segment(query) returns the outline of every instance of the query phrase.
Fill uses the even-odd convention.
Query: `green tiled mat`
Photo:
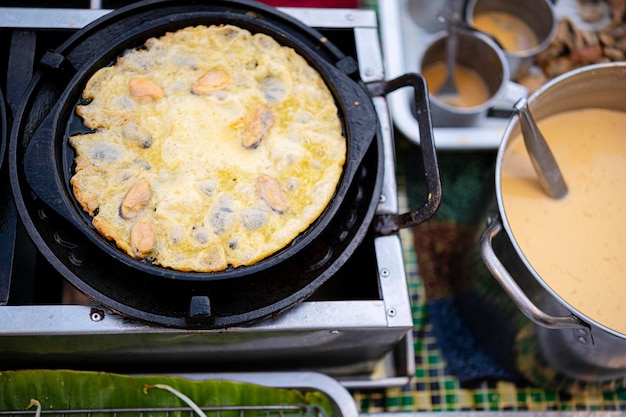
[[[416,368],[415,374],[408,385],[403,387],[374,390],[353,390],[352,392],[361,413],[389,412],[442,411],[607,411],[626,410],[626,391],[578,395],[549,392],[540,388],[517,385],[507,381],[486,381],[475,384],[470,388],[462,387],[458,379],[447,369],[445,361],[439,348],[429,318],[425,287],[419,272],[412,231],[404,229],[401,233],[410,296],[412,300],[414,344]],[[410,198],[406,197],[407,183],[405,177],[402,173],[404,162],[398,160],[398,183],[401,211],[406,211]],[[450,185],[450,166],[445,156],[443,165],[440,157],[440,166],[442,170],[443,194],[446,199],[446,185]],[[416,154],[412,144],[408,144],[404,139],[397,139],[398,155],[407,155]],[[453,184],[463,183],[463,179],[455,174]],[[465,155],[453,155],[450,159],[464,159]],[[455,190],[448,190],[450,194],[455,194]],[[410,174],[407,181],[412,181]]]

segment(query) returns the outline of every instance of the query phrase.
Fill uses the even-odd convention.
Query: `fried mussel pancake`
[[[72,189],[82,208],[92,216],[94,228],[131,256],[180,271],[211,272],[253,264],[286,246],[318,218],[332,198],[343,170],[346,156],[346,144],[334,99],[320,75],[294,50],[280,45],[273,38],[229,25],[190,27],[148,40],[143,48],[128,51],[111,66],[98,70],[88,82],[82,94],[87,104],[77,106],[77,112],[92,133],[71,136],[69,140],[76,153]]]

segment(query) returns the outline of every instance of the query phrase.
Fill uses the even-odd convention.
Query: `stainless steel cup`
[[[550,45],[556,34],[558,22],[554,9],[550,0],[511,0],[507,1],[499,0],[468,0],[465,12],[465,19],[469,25],[475,27],[475,17],[486,12],[499,12],[513,16],[521,20],[534,34],[538,43],[533,47],[521,50],[505,50],[505,55],[509,66],[511,78],[515,80],[524,74],[533,63],[535,57]]]
[[[459,30],[458,46],[456,60],[457,64],[467,68],[483,79],[489,92],[489,98],[478,105],[467,107],[456,107],[439,100],[431,89],[429,93],[433,126],[438,127],[467,127],[476,125],[487,116],[489,110],[495,107],[510,109],[519,98],[526,96],[528,90],[510,80],[508,63],[501,48],[489,37],[479,32],[464,30]],[[445,62],[446,42],[448,35],[448,31],[441,31],[432,35],[420,59],[418,67],[422,73],[428,66],[438,62]]]

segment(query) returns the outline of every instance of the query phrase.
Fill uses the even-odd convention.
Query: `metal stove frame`
[[[261,363],[270,370],[286,360],[296,364],[304,370],[323,372],[337,379],[348,388],[372,388],[405,385],[414,371],[412,331],[413,321],[400,238],[398,234],[374,238],[381,300],[306,301],[277,317],[249,325],[217,330],[194,330],[163,328],[132,321],[98,306],[40,305],[14,306],[0,306],[0,355],[7,357],[50,359],[50,363],[71,360],[80,366],[94,359],[105,359],[120,364],[139,362],[145,355],[168,364],[184,357],[186,361],[211,357],[229,359],[241,357]],[[280,9],[314,28],[347,28],[353,30],[361,79],[365,82],[383,81],[384,72],[376,14],[370,10],[291,8]],[[79,29],[111,11],[100,9],[54,9],[0,8],[0,27],[27,28]],[[398,196],[396,184],[392,126],[386,99],[376,96],[374,103],[380,122],[385,153],[383,191],[376,213],[398,213]],[[328,355],[328,365],[310,367],[308,359],[313,353]]]

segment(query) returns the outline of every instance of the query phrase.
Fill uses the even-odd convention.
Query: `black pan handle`
[[[54,117],[57,112],[55,107],[37,129],[26,147],[23,161],[26,180],[34,194],[38,197],[58,214],[72,223],[77,223],[77,218],[69,202],[60,170],[61,157],[58,153],[55,143]]]
[[[441,184],[433,134],[427,85],[423,77],[415,73],[407,73],[389,81],[375,82],[367,84],[370,93],[376,96],[385,95],[403,87],[409,86],[414,89],[416,116],[419,129],[420,146],[424,165],[427,196],[426,201],[421,207],[406,213],[398,215],[394,214],[382,214],[377,216],[374,227],[376,232],[381,235],[387,235],[398,231],[403,228],[412,227],[425,221],[434,215],[439,207],[441,200]]]

